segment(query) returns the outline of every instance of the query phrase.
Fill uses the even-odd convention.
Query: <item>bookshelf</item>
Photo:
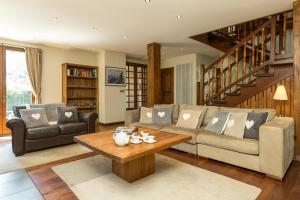
[[[66,105],[71,106],[77,106],[78,110],[82,112],[98,112],[98,67],[94,66],[81,65],[77,64],[65,63],[62,66],[62,100]]]

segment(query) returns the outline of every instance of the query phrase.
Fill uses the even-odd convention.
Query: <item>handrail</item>
[[[222,56],[215,61],[207,67],[204,71],[205,72],[206,72],[219,62],[227,57],[231,54],[238,48],[242,47],[246,41],[250,40],[252,37],[258,33],[264,28],[271,24],[271,19],[269,20],[258,28],[245,38],[242,40],[241,41],[241,42],[237,44],[229,50]]]

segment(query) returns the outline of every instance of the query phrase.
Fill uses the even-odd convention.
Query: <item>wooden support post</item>
[[[160,51],[161,49],[161,45],[157,43],[151,43],[147,45],[148,55],[147,77],[147,106],[149,107],[153,107],[155,103],[156,104],[159,104],[161,101],[161,75],[160,71],[161,63],[161,55]]]
[[[293,112],[296,128],[296,155],[297,153],[299,157],[300,155],[300,104],[300,54],[300,0],[293,2],[293,32],[294,38],[293,36],[294,44],[294,95],[294,107]]]
[[[205,66],[203,65],[201,65],[200,70],[200,92],[199,90],[200,94],[200,105],[203,105],[204,103],[204,85],[205,73],[204,75]]]
[[[272,65],[275,61],[275,57],[276,45],[276,15],[273,15],[271,19],[271,34],[270,38],[271,36],[270,47],[270,62]]]

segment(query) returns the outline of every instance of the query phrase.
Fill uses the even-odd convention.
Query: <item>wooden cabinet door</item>
[[[164,104],[173,104],[174,102],[174,68],[167,68],[165,69],[161,69],[161,103]]]

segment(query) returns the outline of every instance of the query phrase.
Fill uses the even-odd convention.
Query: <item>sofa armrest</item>
[[[9,119],[6,123],[6,126],[11,129],[12,135],[12,148],[15,155],[18,156],[23,155],[25,152],[25,135],[26,131],[25,122],[20,118],[11,118],[13,119]]]
[[[259,165],[261,172],[262,172],[279,179],[282,179],[288,168],[293,159],[294,153],[294,146],[295,140],[294,136],[295,132],[295,126],[293,118],[283,117],[279,117],[261,126],[259,130]]]
[[[88,127],[88,133],[94,133],[96,129],[95,127],[96,125],[96,119],[98,118],[98,114],[95,112],[92,112],[88,113],[79,113],[79,115],[78,113],[79,121],[87,123]]]
[[[127,110],[125,114],[125,126],[129,126],[130,124],[134,122],[138,122],[140,117],[140,109],[135,109],[137,110]]]

